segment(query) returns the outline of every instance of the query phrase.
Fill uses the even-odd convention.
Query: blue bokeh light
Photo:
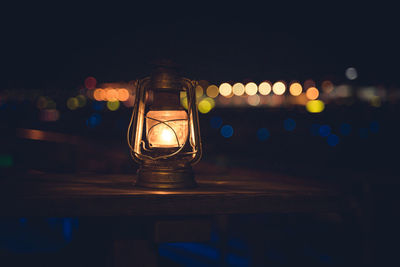
[[[101,115],[96,113],[92,115],[86,120],[86,122],[87,126],[92,128],[98,126],[101,122]]]
[[[351,132],[351,125],[347,123],[343,123],[342,125],[341,123],[340,129],[340,133],[344,136],[349,136]]]
[[[336,146],[339,142],[339,137],[337,135],[333,134],[329,134],[329,136],[327,138],[327,142],[329,146]]]
[[[323,137],[325,137],[329,136],[329,135],[331,132],[331,127],[328,125],[321,125],[319,129],[319,135]]]
[[[293,131],[296,127],[296,121],[295,123],[294,119],[289,118],[285,120],[284,121],[284,127],[286,131]]]
[[[218,116],[215,116],[211,118],[210,121],[211,127],[217,129],[221,127],[223,122],[222,118]]]
[[[260,128],[257,132],[257,136],[260,141],[264,141],[268,139],[270,136],[270,132],[265,128]]]
[[[223,125],[220,131],[222,136],[226,138],[230,138],[233,134],[233,130],[232,126],[228,125],[224,125],[224,127]]]
[[[369,128],[370,132],[373,133],[378,133],[379,131],[379,123],[376,121],[374,121],[370,123]]]

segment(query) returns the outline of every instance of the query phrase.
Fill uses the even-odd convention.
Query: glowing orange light
[[[127,101],[129,98],[129,91],[126,89],[119,89],[117,91],[118,93],[118,97],[117,97],[119,101]]]
[[[163,110],[161,111],[155,110],[147,112],[146,124],[147,134],[147,139],[151,147],[162,147],[167,148],[176,147],[180,147],[184,145],[187,138],[188,132],[187,113],[182,110]]]
[[[307,98],[311,100],[314,100],[318,98],[319,94],[319,93],[318,89],[314,87],[311,87],[307,89],[306,94]]]
[[[117,90],[111,88],[107,88],[105,89],[106,93],[106,100],[110,101],[114,101],[118,100],[118,94]]]
[[[207,96],[212,97],[210,98],[214,98],[218,96],[219,92],[219,91],[218,87],[214,85],[210,85],[210,87],[209,85],[206,91]]]
[[[99,88],[95,90],[93,95],[95,100],[100,101],[104,101],[106,98],[106,94],[104,89],[101,89]]]
[[[302,87],[300,83],[295,82],[291,84],[289,90],[290,94],[294,96],[299,96],[302,92]]]
[[[248,96],[247,100],[248,104],[252,106],[256,106],[260,104],[260,99],[259,95],[250,95],[252,96]]]

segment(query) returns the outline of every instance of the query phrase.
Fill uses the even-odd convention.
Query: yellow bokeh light
[[[268,82],[263,82],[259,85],[258,90],[261,95],[266,95],[270,94],[270,93],[272,89],[271,84]]]
[[[100,101],[104,101],[106,98],[105,90],[103,89],[98,88],[98,90],[97,88],[94,92],[94,96],[93,94],[95,100]]]
[[[257,93],[258,89],[257,85],[253,82],[250,82],[246,84],[245,89],[246,94],[252,96],[250,95],[255,95]]]
[[[294,96],[299,96],[302,92],[302,87],[300,83],[296,82],[295,82],[291,84],[289,90],[290,94]]]
[[[196,89],[196,98],[199,98],[203,96],[204,91],[202,86],[198,85],[197,84],[195,91]]]
[[[241,83],[235,83],[232,88],[234,96],[235,95],[240,96],[244,94],[245,90],[245,88],[243,84]]]
[[[274,83],[272,88],[273,92],[277,95],[283,95],[286,90],[286,84],[281,81],[279,81]]]
[[[117,92],[117,97],[119,101],[127,101],[129,99],[129,95],[130,95],[128,90],[123,88],[122,89],[118,89]]]
[[[181,92],[180,96],[181,94],[180,101],[182,106],[187,110],[188,108],[188,103],[186,95],[186,92]]]
[[[199,102],[198,107],[199,112],[203,113],[204,114],[209,112],[212,108],[212,104],[206,99],[203,99]]]
[[[325,105],[323,101],[319,100],[312,100],[307,102],[306,107],[307,111],[311,113],[319,113],[323,111],[325,107]]]
[[[306,94],[307,98],[311,100],[314,100],[318,98],[319,94],[319,93],[318,89],[314,87],[311,87],[307,89]]]
[[[217,86],[215,85],[212,85],[208,86],[208,87],[206,91],[207,96],[213,98],[217,97],[219,93],[219,90]]]
[[[80,107],[84,107],[86,104],[86,97],[83,95],[79,95],[76,97],[78,101],[78,106]]]
[[[79,107],[79,103],[78,99],[74,97],[70,97],[69,99],[68,97],[67,104],[66,103],[67,107],[71,110],[74,110],[78,108]]]
[[[117,101],[108,101],[107,103],[107,107],[110,111],[114,111],[118,109],[120,105],[120,103],[117,99]]]
[[[232,86],[228,83],[222,83],[219,88],[219,92],[221,95],[226,97],[231,95],[232,93]]]

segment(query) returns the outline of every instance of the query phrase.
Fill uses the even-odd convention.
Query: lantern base
[[[136,186],[149,188],[160,189],[173,189],[192,188],[198,186],[194,179],[194,174],[190,166],[182,169],[167,169],[145,168],[139,168],[137,175],[137,180],[135,184]]]

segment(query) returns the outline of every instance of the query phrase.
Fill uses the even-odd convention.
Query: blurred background
[[[170,5],[153,7],[142,4],[126,7],[89,5],[53,7],[31,4],[22,6],[8,6],[2,19],[2,32],[0,98],[0,175],[5,176],[18,171],[116,173],[135,173],[138,166],[130,159],[125,137],[135,94],[136,80],[148,76],[151,70],[150,61],[167,57],[179,64],[181,75],[200,82],[196,90],[204,153],[199,169],[206,164],[221,172],[232,166],[320,179],[343,180],[364,175],[378,179],[398,176],[399,125],[398,120],[400,104],[398,39],[394,14],[387,8],[363,6],[363,14],[357,5],[329,7],[277,7],[259,8],[248,5],[243,7],[201,6],[191,9]],[[350,257],[339,242],[326,241],[340,226],[335,218],[322,225],[318,221],[301,218],[294,221],[286,216],[256,218],[245,216],[234,221],[273,227],[286,234],[270,239],[265,252],[269,261],[276,264],[288,264],[292,261],[330,265],[346,262]],[[62,248],[72,240],[79,223],[77,218],[46,218],[39,223],[26,218],[1,221],[1,255],[8,259],[23,254],[29,259],[40,259],[40,255],[62,255]],[[168,263],[205,266],[212,264],[216,251],[209,245],[177,244],[160,248],[160,253]],[[251,246],[244,240],[252,234],[246,233],[240,238],[240,226],[230,233],[239,233],[232,245],[240,255],[232,254],[231,266],[246,266],[251,264]],[[35,224],[49,225],[34,235],[26,229]],[[39,237],[58,235],[53,241],[34,243]],[[185,108],[186,100],[183,95],[180,101]],[[298,245],[288,247],[293,242]]]

